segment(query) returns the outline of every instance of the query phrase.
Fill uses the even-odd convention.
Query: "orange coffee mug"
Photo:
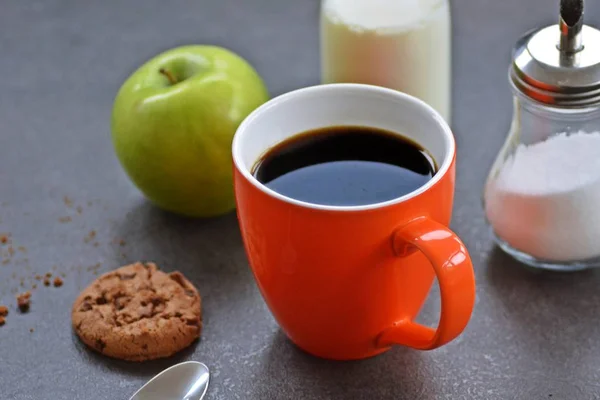
[[[471,260],[463,243],[449,228],[455,183],[455,142],[449,126],[433,108],[416,98],[390,89],[360,84],[327,84],[296,90],[273,99],[257,109],[242,122],[233,139],[234,179],[238,218],[246,252],[258,286],[275,319],[292,342],[309,353],[324,358],[343,360],[366,358],[388,350],[394,344],[425,350],[439,347],[454,339],[465,329],[474,307],[475,281]],[[439,168],[433,178],[415,191],[390,201],[363,206],[329,206],[308,203],[284,196],[262,185],[252,174],[253,166],[267,150],[296,134],[319,128],[343,125],[367,126],[396,132],[417,142],[430,152]],[[437,275],[441,296],[441,312],[438,327],[434,329],[414,322]]]

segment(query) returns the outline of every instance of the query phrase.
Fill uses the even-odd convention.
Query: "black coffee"
[[[346,206],[371,204],[390,200],[407,194],[422,186],[432,178],[436,169],[434,161],[423,148],[413,141],[388,131],[373,128],[340,126],[314,130],[299,134],[279,144],[267,152],[255,165],[253,174],[259,181],[280,194],[299,200],[316,204]]]

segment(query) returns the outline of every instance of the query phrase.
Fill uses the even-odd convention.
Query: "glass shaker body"
[[[391,88],[414,96],[428,103],[450,123],[451,105],[451,18],[448,0],[321,0],[321,83],[339,83],[344,82],[370,84]]]
[[[513,86],[513,120],[506,140],[492,167],[486,182],[483,195],[485,214],[499,246],[515,258],[533,267],[556,270],[577,270],[600,266],[600,107],[559,107],[538,102],[526,96]]]

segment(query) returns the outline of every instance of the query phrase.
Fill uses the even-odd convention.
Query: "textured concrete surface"
[[[0,303],[11,307],[6,326],[0,328],[0,399],[127,399],[141,384],[163,368],[182,360],[202,360],[210,366],[214,374],[207,399],[576,399],[600,398],[600,276],[596,271],[567,275],[530,273],[494,248],[481,214],[480,193],[489,166],[500,147],[510,122],[511,100],[505,74],[512,44],[525,30],[555,21],[556,0],[454,0],[454,124],[459,150],[457,192],[453,227],[462,237],[473,255],[478,283],[477,305],[471,324],[460,339],[439,350],[424,353],[398,347],[381,356],[361,362],[339,363],[314,359],[293,347],[276,327],[257,290],[247,266],[234,215],[208,221],[191,221],[165,214],[148,205],[123,174],[113,154],[109,137],[109,119],[112,100],[121,82],[138,65],[161,50],[189,42],[226,45],[249,59],[265,78],[273,95],[318,82],[317,0],[198,0],[144,1],[4,0],[0,2],[0,232],[10,232],[15,255],[3,247],[0,263]],[[121,363],[92,354],[77,341],[69,327],[69,309],[78,291],[99,273],[137,259],[153,260],[167,269],[180,269],[199,286],[204,298],[205,328],[201,342],[174,359],[142,364]],[[13,295],[19,291],[37,282],[30,313],[18,314]],[[48,272],[66,274],[63,288],[45,287],[33,277]],[[420,319],[435,324],[439,297],[434,292]],[[600,23],[600,5],[589,1],[588,21]]]

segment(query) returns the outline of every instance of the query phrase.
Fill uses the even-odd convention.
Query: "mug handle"
[[[449,342],[455,338],[464,330],[468,323],[474,307],[475,297],[475,278],[471,260],[466,248],[457,235],[445,226],[427,217],[420,217],[399,228],[393,235],[393,245],[397,256],[404,256],[413,252],[416,248],[426,256],[432,265],[439,283],[441,298],[441,311],[437,330],[417,323],[407,318],[395,323],[380,334],[377,341],[378,347],[388,347],[394,344],[402,345],[422,350],[428,350],[437,348]]]

